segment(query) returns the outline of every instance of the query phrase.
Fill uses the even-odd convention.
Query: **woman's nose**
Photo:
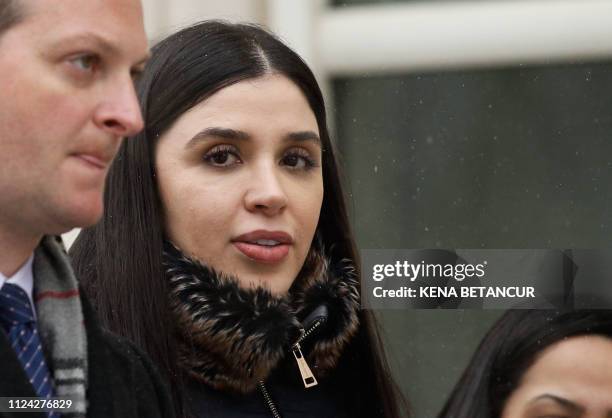
[[[253,212],[261,212],[267,216],[273,216],[281,212],[286,207],[288,202],[287,195],[281,182],[280,173],[277,167],[260,167],[252,172],[249,181],[250,185],[245,196],[245,205],[247,210]]]

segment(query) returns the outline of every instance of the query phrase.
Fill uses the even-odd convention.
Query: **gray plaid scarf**
[[[37,325],[44,347],[47,361],[54,379],[54,396],[70,398],[74,404],[67,415],[71,417],[86,417],[87,360],[87,341],[78,285],[61,238],[57,236],[45,236],[35,251],[33,266],[34,284],[34,298],[37,315]]]

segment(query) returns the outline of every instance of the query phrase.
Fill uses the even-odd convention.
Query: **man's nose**
[[[125,137],[135,135],[143,129],[144,125],[142,114],[132,79],[129,76],[115,83],[107,89],[107,96],[104,97],[98,108],[94,117],[94,121],[98,127],[116,136]]]

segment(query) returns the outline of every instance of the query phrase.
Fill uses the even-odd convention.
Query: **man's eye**
[[[96,70],[99,65],[99,57],[93,54],[87,54],[85,55],[81,55],[71,59],[70,61],[73,66],[82,71],[92,72]]]

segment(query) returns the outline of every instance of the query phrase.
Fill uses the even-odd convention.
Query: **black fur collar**
[[[358,281],[352,265],[348,261],[332,262],[322,252],[311,250],[304,267],[287,296],[279,297],[262,288],[244,290],[239,287],[237,279],[216,271],[186,256],[171,244],[165,244],[164,265],[170,284],[170,305],[176,321],[180,346],[179,362],[188,375],[217,389],[248,393],[255,389],[259,381],[265,380],[287,354],[303,332],[302,324],[313,311],[321,312],[320,306],[325,306],[327,318],[312,338],[305,356],[316,378],[323,376],[335,367],[344,347],[357,331],[359,303]]]

